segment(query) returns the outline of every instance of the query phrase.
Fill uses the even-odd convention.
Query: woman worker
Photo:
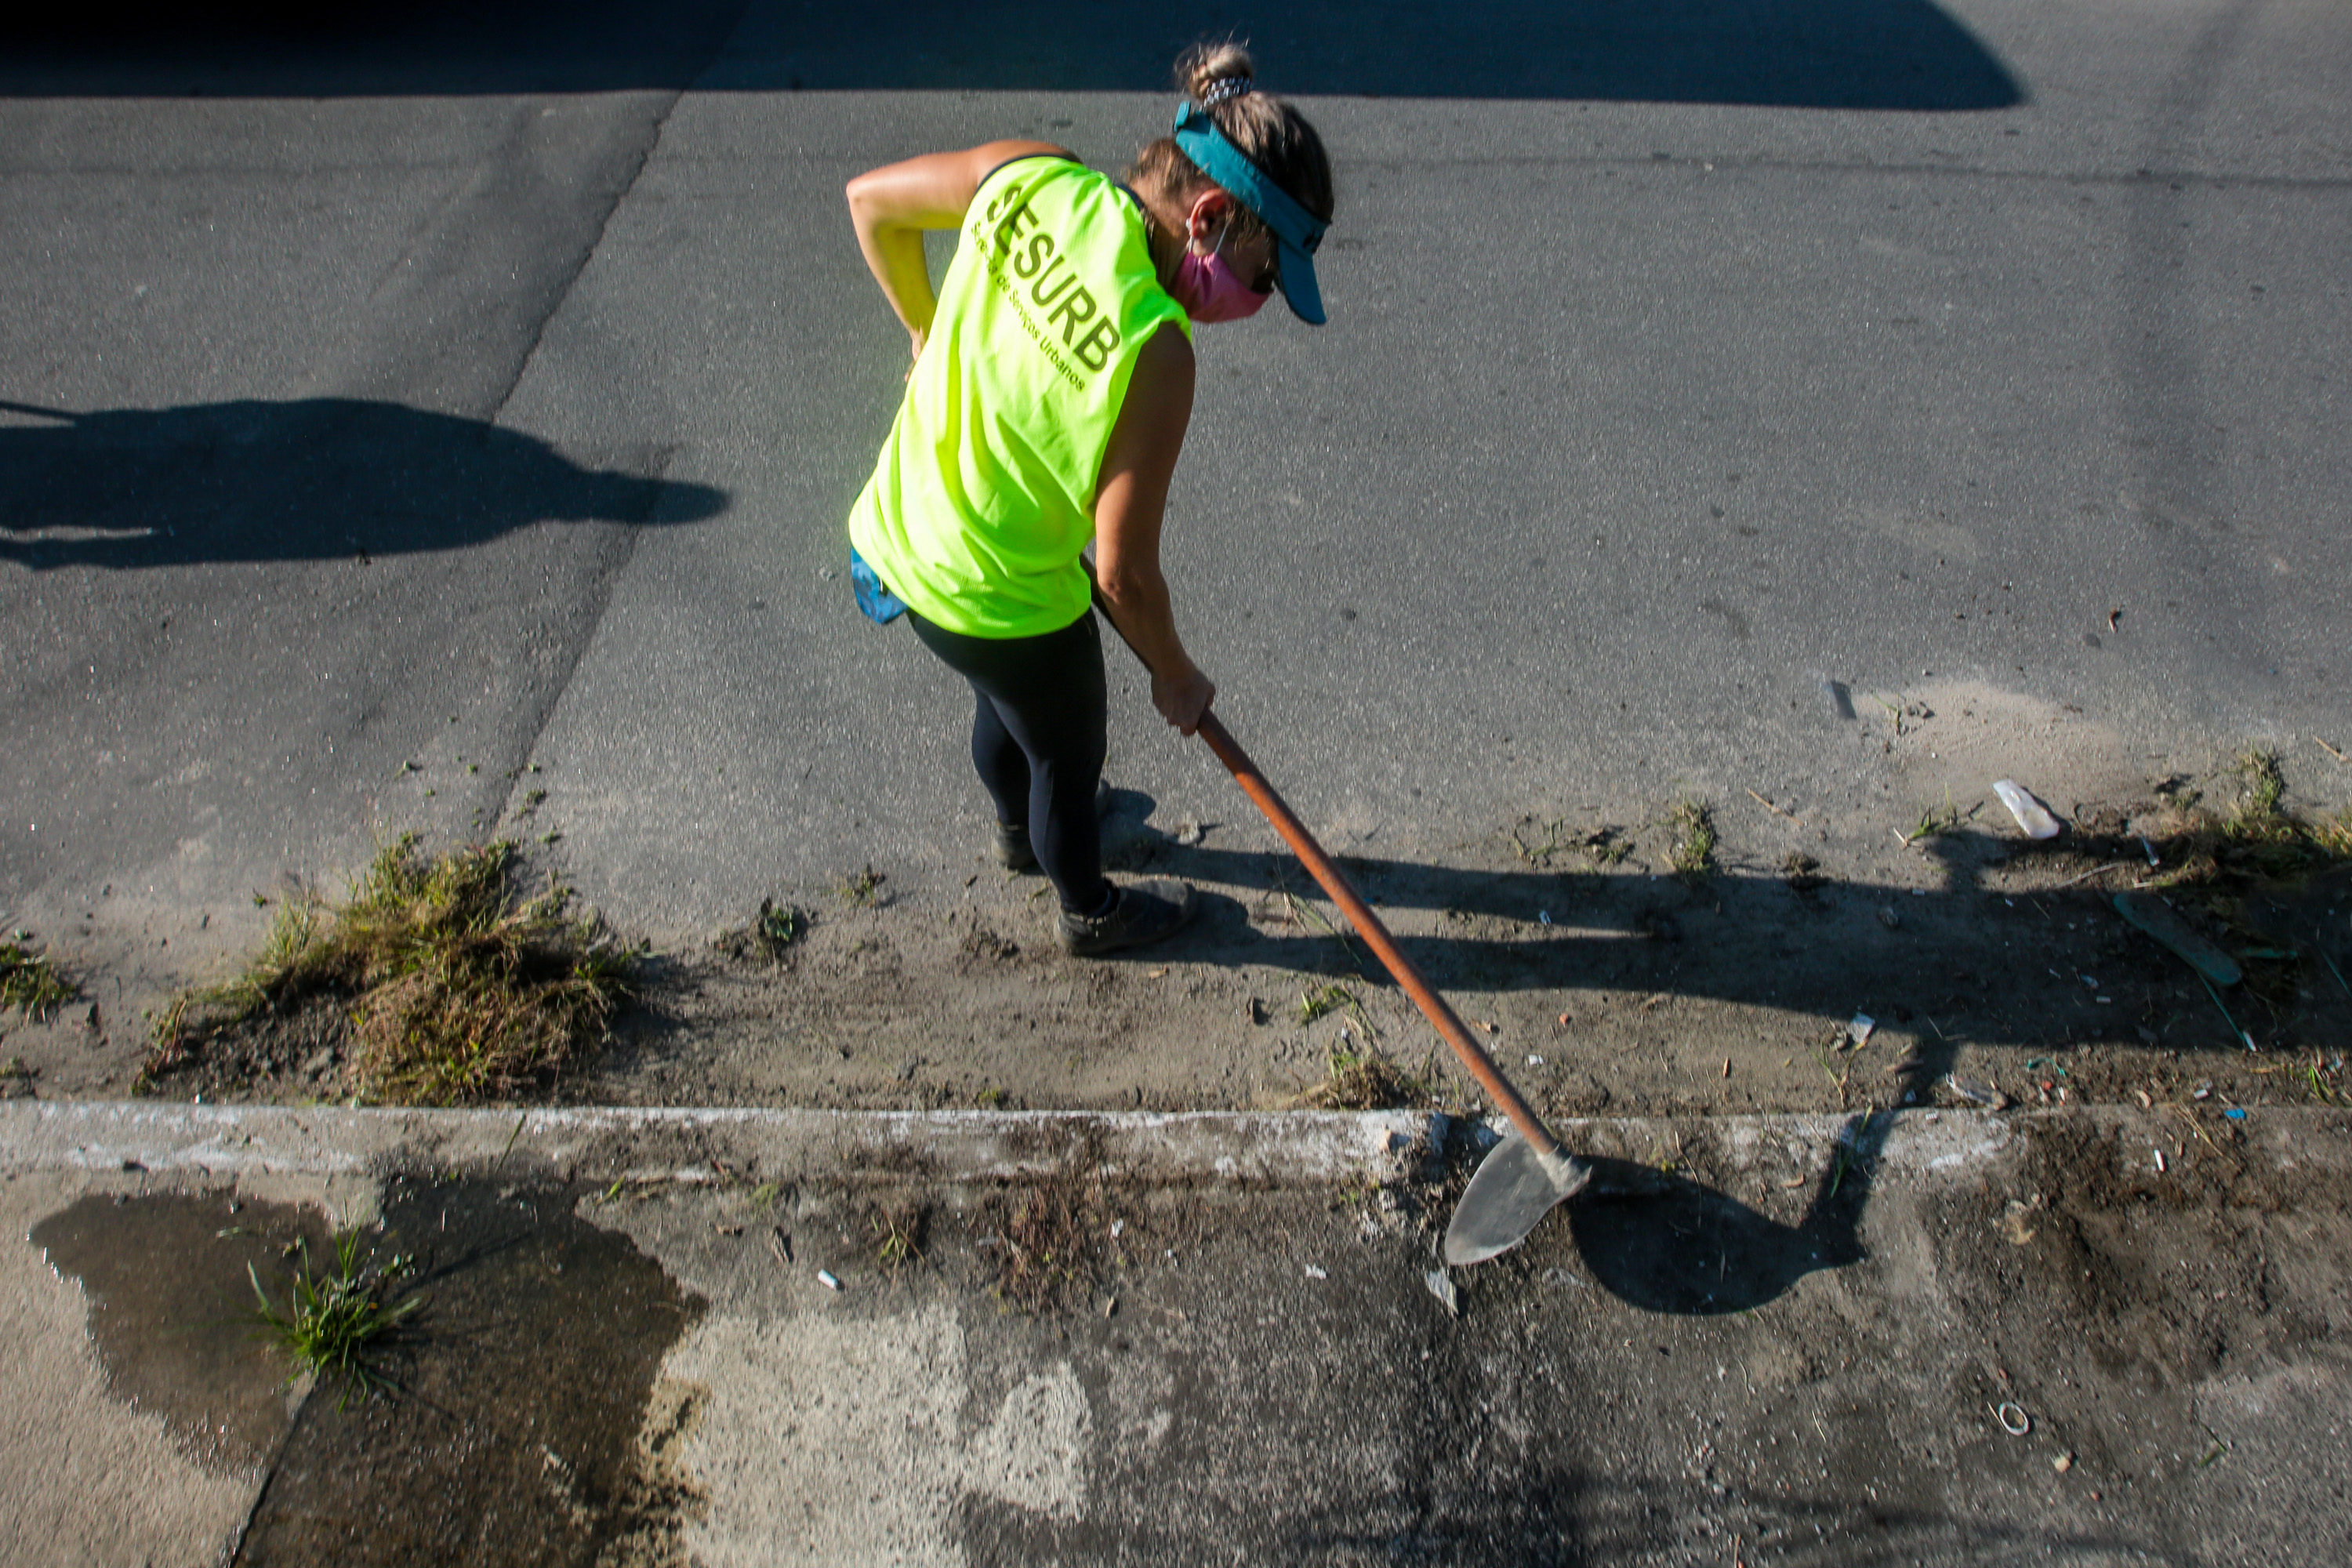
[[[1152,703],[1170,724],[1191,735],[1216,692],[1179,638],[1159,557],[1164,501],[1187,426],[1194,386],[1192,326],[1248,317],[1278,288],[1302,321],[1323,321],[1311,259],[1333,209],[1330,168],[1317,133],[1293,108],[1256,90],[1247,51],[1227,43],[1194,48],[1178,66],[1187,93],[1171,136],[1147,145],[1121,185],[1049,143],[1013,140],[913,158],[859,175],[845,191],[864,258],[913,342],[908,390],[877,465],[850,515],[853,577],[865,612],[884,624],[903,610],[921,642],[974,689],[971,758],[996,809],[998,858],[1015,871],[1041,867],[1060,897],[1059,940],[1069,952],[1095,955],[1158,940],[1190,918],[1192,889],[1170,879],[1117,888],[1103,876],[1095,799],[1106,746],[1106,680],[1089,587],[1150,668]],[[922,230],[961,226],[960,247],[935,299],[925,265]],[[1094,545],[1092,583],[1081,552]]]

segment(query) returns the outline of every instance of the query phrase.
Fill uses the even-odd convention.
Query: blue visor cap
[[[1198,105],[1188,100],[1179,106],[1173,137],[1185,155],[1211,179],[1235,197],[1265,224],[1277,240],[1278,285],[1294,314],[1309,324],[1323,324],[1326,321],[1311,258],[1328,226],[1315,217],[1230,142]]]

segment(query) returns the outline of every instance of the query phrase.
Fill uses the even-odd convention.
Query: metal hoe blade
[[[1508,1136],[1486,1157],[1461,1199],[1445,1235],[1443,1258],[1449,1266],[1465,1266],[1486,1260],[1517,1246],[1555,1205],[1575,1194],[1591,1180],[1592,1172],[1583,1162],[1563,1152],[1539,1153],[1528,1142],[1514,1133]]]

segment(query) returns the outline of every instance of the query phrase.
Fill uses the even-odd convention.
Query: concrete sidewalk
[[[1503,1261],[1454,1275],[1451,1309],[1430,1285],[1437,1236],[1483,1130],[1419,1114],[1132,1116],[578,1110],[465,1113],[22,1102],[0,1108],[0,1201],[13,1241],[0,1258],[0,1560],[34,1563],[1349,1563],[2344,1562],[2352,1542],[2345,1202],[2352,1121],[2342,1110],[2141,1110],[1582,1121],[1559,1129],[1605,1178]],[[339,1410],[330,1389],[294,1398],[236,1316],[294,1237],[355,1222],[379,1255],[412,1255],[426,1306],[386,1363],[402,1394]]]

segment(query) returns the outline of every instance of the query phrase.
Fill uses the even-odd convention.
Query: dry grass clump
[[[59,971],[49,957],[25,945],[26,932],[17,932],[16,938],[0,942],[0,1008],[13,1008],[37,1021],[45,1021],[79,993],[75,985]]]
[[[2168,870],[2151,881],[2159,887],[2233,890],[2253,884],[2287,881],[2352,862],[2352,808],[2333,816],[2300,816],[2284,807],[2284,780],[2276,752],[2256,748],[2243,753],[2231,771],[2241,782],[2238,799],[2224,810],[2211,809],[2191,791],[2174,791],[2168,798],[2172,810],[2154,833]]]
[[[331,994],[349,1000],[351,1029],[359,1046],[358,1089],[364,1100],[447,1106],[497,1097],[554,1076],[596,1040],[629,987],[632,955],[593,913],[574,913],[570,892],[552,879],[536,897],[519,897],[512,886],[513,844],[473,846],[429,859],[417,853],[415,835],[404,834],[383,849],[339,908],[308,896],[282,904],[259,953],[236,978],[177,998],[160,1021],[144,1079],[184,1063],[207,1039],[313,994]]]
[[[1412,1108],[1430,1104],[1433,1097],[1428,1082],[1407,1072],[1371,1048],[1356,1049],[1345,1045],[1334,1047],[1328,1054],[1327,1078],[1299,1096],[1296,1103],[1305,1109],[1338,1110],[1369,1110]]]

